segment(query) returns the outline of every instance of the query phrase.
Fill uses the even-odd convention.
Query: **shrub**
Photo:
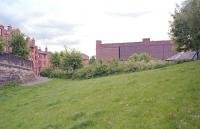
[[[44,68],[46,69],[42,69],[42,71],[40,73],[41,76],[46,77],[50,77],[50,76],[53,71],[53,69],[51,68]]]
[[[62,61],[62,65],[63,69],[69,71],[73,71],[75,70],[83,67],[83,60],[80,52],[74,50],[70,51],[68,51],[66,50]]]
[[[67,71],[65,71],[61,69],[56,69],[52,71],[49,76],[51,78],[57,78],[70,79],[72,77],[72,73]]]
[[[77,79],[87,79],[96,77],[109,75],[119,73],[129,72],[133,72],[151,69],[154,69],[163,67],[169,64],[164,61],[156,60],[152,58],[152,57],[145,53],[141,53],[143,54],[135,54],[130,57],[127,61],[120,61],[116,60],[110,61],[95,61],[91,64],[84,66],[83,68],[77,69],[73,71],[65,71],[61,69],[44,69],[42,72],[42,74],[52,78],[63,78],[70,79],[68,78]]]
[[[129,57],[128,60],[128,61],[141,62],[139,61],[149,62],[150,60],[154,60],[153,59],[150,55],[146,53],[143,53],[139,54],[135,53]]]

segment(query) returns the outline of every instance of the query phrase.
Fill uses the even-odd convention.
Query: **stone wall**
[[[0,85],[13,82],[16,83],[25,83],[31,81],[36,80],[36,77],[33,71],[33,65],[32,61],[23,59],[23,58],[18,57],[13,55],[7,54],[1,54],[0,57]]]

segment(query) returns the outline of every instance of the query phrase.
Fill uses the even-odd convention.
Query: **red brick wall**
[[[101,43],[97,41],[96,44],[96,58],[99,60],[106,60],[119,59],[119,46],[118,44],[114,45],[116,44],[111,45],[107,44],[109,45],[105,44],[101,44]]]
[[[143,39],[143,41],[141,42],[136,42],[120,43],[116,43],[102,44],[102,42],[100,40],[96,41],[96,56],[97,60],[110,60],[114,59],[127,60],[129,56],[130,56],[134,53],[144,53],[144,52],[148,53],[153,57],[159,59],[164,59],[173,55],[177,52],[173,51],[173,46],[170,40],[156,41],[150,41],[150,40],[148,37],[147,39]]]

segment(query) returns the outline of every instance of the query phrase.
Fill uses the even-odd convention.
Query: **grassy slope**
[[[93,129],[180,129],[200,129],[200,61],[191,62],[160,69],[134,73],[105,77],[94,79],[78,81],[68,80],[53,80],[46,83],[31,87],[25,87],[3,88],[0,89],[0,129],[31,129],[29,128],[38,129],[57,129],[61,128],[70,129],[80,129],[84,128]]]

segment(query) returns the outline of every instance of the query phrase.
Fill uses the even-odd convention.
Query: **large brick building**
[[[29,37],[28,41],[27,46],[30,52],[29,55],[29,60],[33,61],[33,70],[35,74],[36,75],[38,76],[42,68],[45,68],[50,67],[50,63],[49,58],[50,54],[47,49],[47,48],[46,46],[45,51],[43,51],[36,46],[35,41],[34,39],[30,39]],[[20,30],[19,29],[15,29],[11,27],[13,26],[9,26],[6,28],[2,25],[0,23],[0,38],[2,38],[7,41],[12,38],[12,32],[14,32],[18,31],[20,34]],[[4,47],[4,52],[6,53],[10,53],[12,52],[12,48],[7,44],[8,45]]]
[[[103,44],[101,40],[97,40],[96,43],[96,59],[99,60],[110,60],[114,59],[123,60],[127,60],[129,56],[130,56],[134,53],[144,53],[144,52],[149,54],[153,57],[159,59],[167,59],[167,58],[172,56],[177,53],[173,50],[173,46],[170,40],[154,41],[150,41],[150,38],[146,38],[141,41],[143,42],[134,42],[116,43],[105,43]]]

